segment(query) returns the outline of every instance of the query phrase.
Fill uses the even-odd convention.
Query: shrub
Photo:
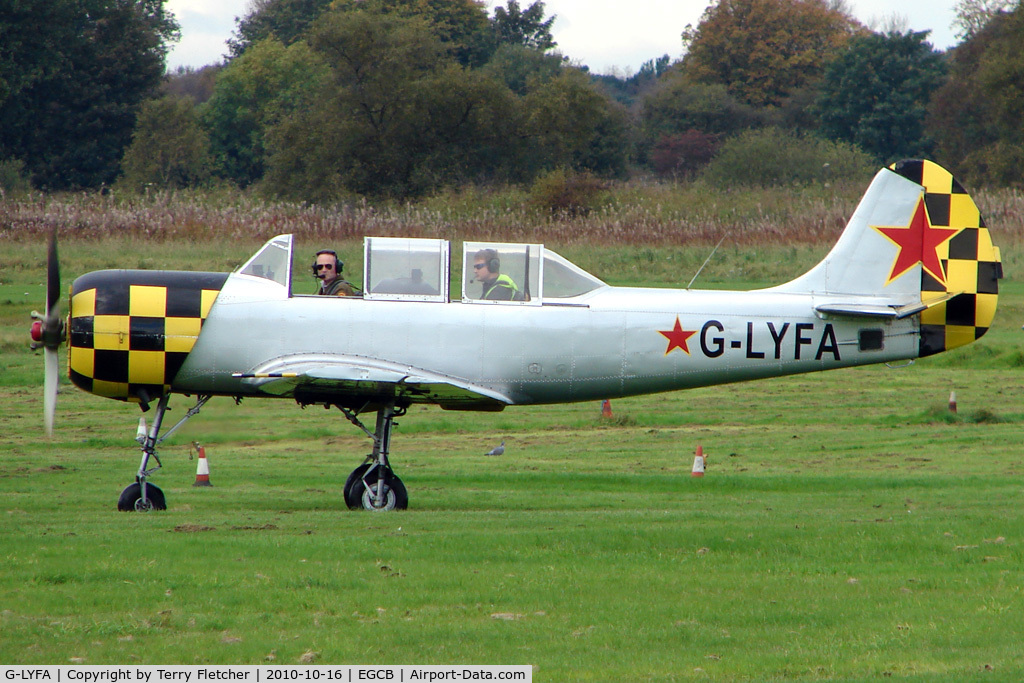
[[[147,102],[141,108],[131,143],[122,160],[123,175],[118,185],[124,189],[138,190],[151,185],[160,189],[189,187],[203,184],[209,179],[212,162],[207,134],[199,127],[191,98],[164,96]]]
[[[987,187],[1022,187],[1021,169],[1024,162],[1024,151],[1019,146],[1003,141],[999,141],[968,153],[961,165],[964,169],[962,180],[971,185]]]
[[[662,136],[655,145],[651,153],[651,164],[656,173],[661,176],[690,177],[706,166],[714,157],[720,146],[720,136],[692,129],[684,133]]]
[[[24,162],[19,159],[8,159],[4,160],[0,160],[0,196],[10,193],[22,193],[30,190],[31,186],[24,169]]]
[[[847,181],[867,182],[877,169],[873,159],[853,145],[828,141],[775,128],[748,131],[726,141],[718,155],[710,163],[702,176],[710,184],[727,185],[768,186],[794,184]]]
[[[588,172],[575,173],[559,168],[542,175],[535,180],[530,191],[530,203],[536,207],[557,216],[583,216],[599,206],[607,188],[603,182]]]

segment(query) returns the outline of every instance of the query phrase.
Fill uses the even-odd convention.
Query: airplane
[[[446,410],[499,411],[509,406],[600,400],[869,364],[902,362],[963,346],[981,337],[992,324],[1002,272],[1000,255],[973,200],[949,172],[931,161],[905,160],[878,171],[836,244],[819,264],[787,284],[750,291],[612,287],[540,244],[466,242],[463,246],[463,282],[452,285],[450,243],[444,239],[365,237],[363,296],[330,297],[296,294],[292,280],[304,267],[295,263],[292,235],[276,235],[234,273],[107,269],[79,276],[72,284],[67,319],[59,313],[60,280],[55,237],[49,247],[46,312],[35,316],[32,337],[45,352],[45,425],[52,434],[57,385],[57,350],[67,340],[71,383],[98,396],[139,404],[143,412],[137,433],[142,455],[135,479],[119,496],[120,511],[167,509],[164,493],[149,480],[161,466],[156,447],[215,396],[290,399],[302,406],[334,407],[372,439],[372,452],[349,475],[342,491],[348,508],[382,511],[408,508],[408,491],[390,464],[392,422],[414,404],[434,404]],[[482,299],[484,288],[470,276],[484,268],[507,275],[517,293],[502,300]],[[178,393],[196,400],[177,424],[161,436],[169,399]],[[372,431],[359,417],[376,413]],[[144,415],[156,404],[149,426]]]

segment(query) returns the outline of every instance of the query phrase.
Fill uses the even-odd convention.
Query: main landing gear
[[[374,511],[404,510],[408,508],[408,496],[404,483],[393,473],[388,460],[391,432],[394,418],[405,414],[406,407],[397,407],[391,402],[378,408],[375,431],[371,433],[358,419],[359,413],[343,406],[338,405],[349,421],[359,428],[373,440],[373,449],[364,462],[349,475],[344,488],[344,497],[349,509],[363,509]]]
[[[404,483],[393,473],[388,460],[391,432],[395,418],[405,414],[407,406],[398,406],[392,401],[378,408],[376,426],[373,432],[366,428],[358,418],[359,411],[338,405],[348,420],[358,427],[373,440],[373,449],[364,462],[348,476],[344,489],[344,499],[350,509],[364,509],[374,511],[402,510],[408,508],[408,496]],[[141,444],[142,456],[135,482],[123,490],[118,501],[118,510],[146,512],[166,509],[166,501],[162,490],[149,482],[149,477],[163,467],[155,448],[190,418],[197,414],[211,397],[207,395],[199,396],[196,405],[189,409],[184,417],[161,437],[160,433],[164,416],[168,408],[169,395],[162,395],[157,403],[152,424],[147,429],[145,419],[141,419],[136,439]]]

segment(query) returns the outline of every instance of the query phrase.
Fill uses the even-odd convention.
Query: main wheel
[[[367,478],[365,472],[352,483],[347,500],[349,507],[353,509],[361,508],[372,511],[405,510],[408,506],[408,495],[404,484],[390,469],[386,469],[383,485],[382,505],[375,505],[377,490],[380,483],[377,471],[371,472]]]
[[[361,506],[361,502],[357,499],[353,499],[350,497],[353,484],[357,481],[361,480],[366,471],[370,468],[371,464],[367,463],[356,468],[348,477],[343,490],[343,495],[347,506],[351,509],[357,509]]]
[[[118,511],[134,511],[147,512],[151,510],[166,510],[165,497],[161,489],[152,484],[147,484],[147,498],[144,505],[141,496],[141,485],[137,482],[130,485],[123,490],[118,501]]]

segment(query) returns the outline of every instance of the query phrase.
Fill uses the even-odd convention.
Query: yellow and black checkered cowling
[[[993,245],[989,231],[975,203],[956,179],[947,171],[933,162],[916,160],[893,164],[892,170],[924,187],[924,201],[931,226],[952,228],[959,231],[938,247],[937,254],[946,277],[944,284],[922,269],[921,295],[923,303],[955,294],[953,298],[924,310],[921,315],[919,355],[923,357],[971,343],[986,333],[995,315],[998,293],[998,280],[1003,277],[999,249]]]
[[[202,326],[228,274],[219,273],[160,271],[106,270],[90,273],[76,279],[72,285],[69,319],[69,375],[73,383],[82,389],[101,396],[147,404],[169,391],[175,377],[198,338]]]

